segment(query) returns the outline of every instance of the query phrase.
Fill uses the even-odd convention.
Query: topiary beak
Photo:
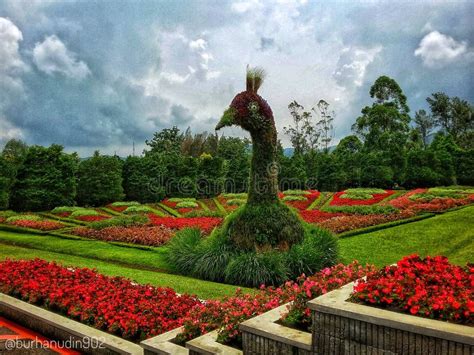
[[[236,110],[233,108],[228,108],[224,113],[219,122],[215,128],[215,130],[218,130],[224,127],[231,126],[235,124],[236,124],[235,119],[236,114]]]

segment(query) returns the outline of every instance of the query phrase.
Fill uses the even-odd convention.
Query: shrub
[[[387,191],[383,189],[377,188],[350,188],[344,191],[347,193],[363,193],[372,195],[377,194],[385,194]]]
[[[298,195],[288,195],[290,196],[285,196],[281,199],[284,201],[306,201],[307,199],[306,197]]]
[[[247,193],[225,193],[221,195],[221,196],[227,199],[247,199]]]
[[[41,220],[41,217],[36,215],[28,214],[23,214],[18,215],[15,215],[7,218],[6,221],[8,223],[12,223],[18,221],[37,221]]]
[[[128,214],[140,214],[153,213],[153,209],[148,206],[142,205],[134,205],[127,207],[123,212],[123,213]]]
[[[217,217],[221,218],[225,217],[225,214],[222,212],[218,210],[193,210],[191,211],[186,213],[185,216],[188,217]]]
[[[330,232],[310,225],[305,225],[305,237],[302,243],[293,245],[286,256],[289,270],[289,275],[291,279],[295,279],[303,274],[310,275],[326,267],[330,267],[336,263],[338,255],[338,247],[336,239]]]
[[[70,318],[80,321],[88,325],[117,335],[126,339],[139,340],[157,335],[180,326],[190,310],[201,302],[193,296],[176,294],[172,289],[138,284],[122,277],[111,277],[102,275],[91,269],[65,267],[39,259],[27,261],[17,261],[7,260],[0,263],[0,292],[19,298],[30,303],[56,310]]]
[[[5,210],[7,211],[0,211],[0,217],[6,219],[13,216],[16,216],[17,214],[16,212],[9,210]]]
[[[214,217],[195,217],[191,218],[179,217],[159,217],[155,215],[149,215],[150,220],[152,224],[157,225],[162,225],[174,229],[194,228],[198,228],[205,233],[210,233],[215,227],[221,223],[222,219]]]
[[[149,223],[149,218],[144,215],[132,215],[130,216],[116,216],[108,219],[90,223],[87,227],[99,230],[107,227],[118,226],[126,227],[130,226],[134,226],[143,225]]]
[[[394,207],[390,205],[385,206],[377,205],[368,206],[364,205],[357,205],[355,206],[331,206],[323,207],[321,210],[325,212],[341,213],[358,214],[366,215],[371,214],[390,214],[399,211]]]
[[[85,216],[98,216],[99,214],[96,210],[92,209],[76,209],[76,210],[72,212],[70,216],[71,218],[75,218]]]
[[[55,207],[51,212],[51,213],[58,214],[68,213],[68,214],[78,210],[82,210],[83,209],[82,207],[68,206],[62,206],[58,207]]]
[[[283,191],[284,195],[307,195],[311,193],[309,191],[301,190],[287,190]]]
[[[240,199],[229,199],[231,200],[227,200],[226,204],[230,206],[240,206],[246,203],[246,200]]]
[[[367,200],[372,198],[373,196],[370,194],[362,192],[346,192],[339,197],[343,199],[362,200]]]
[[[16,220],[9,222],[8,223],[15,226],[25,228],[36,229],[40,230],[45,231],[53,230],[62,228],[65,226],[61,223],[52,221],[42,220],[37,220],[24,219],[20,220]]]
[[[196,200],[196,198],[188,197],[182,197],[178,198],[171,198],[167,199],[167,201],[175,203],[184,202],[195,202]]]
[[[185,275],[191,275],[196,265],[196,262],[199,256],[196,252],[196,248],[201,240],[202,232],[197,228],[187,228],[176,233],[175,237],[168,243],[166,257],[167,260],[174,270]]]
[[[117,201],[119,202],[115,202],[111,203],[111,206],[118,207],[123,207],[136,206],[140,205],[140,203],[135,201]]]
[[[195,202],[193,201],[181,201],[183,202],[178,202],[175,207],[178,208],[196,208],[200,206]]]
[[[234,258],[230,261],[225,269],[225,281],[232,284],[243,285],[254,287],[258,287],[263,284],[266,285],[278,285],[284,282],[288,277],[288,267],[284,255],[277,252],[268,252],[262,253],[248,252],[240,255]]]
[[[84,237],[107,241],[113,241],[152,246],[160,246],[168,242],[172,238],[174,233],[171,229],[165,227],[133,226],[125,227],[121,226],[111,226],[98,230],[85,227],[81,227],[73,229],[73,234]]]

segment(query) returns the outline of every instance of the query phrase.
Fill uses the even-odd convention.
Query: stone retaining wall
[[[364,305],[347,302],[353,289],[353,282],[341,288],[328,293],[309,302],[308,307],[312,309],[313,325],[313,353],[318,355],[335,354],[384,354],[388,355],[399,354],[468,355],[474,354],[474,329],[470,327],[398,313]]]
[[[82,353],[91,354],[124,354],[143,355],[143,349],[138,345],[107,333],[100,331],[88,326],[44,309],[22,301],[4,294],[0,293],[0,315],[53,340],[66,341],[77,343],[76,349]],[[100,342],[101,346],[96,343]],[[92,346],[89,344],[97,344]]]

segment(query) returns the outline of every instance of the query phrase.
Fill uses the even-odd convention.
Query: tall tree
[[[310,121],[311,113],[304,110],[305,108],[296,101],[292,101],[288,106],[293,121],[293,125],[284,128],[284,132],[290,137],[290,140],[294,149],[294,154],[297,155],[303,154],[308,151],[312,143],[308,142],[308,135],[312,130],[312,126]]]
[[[98,206],[123,199],[124,195],[122,185],[122,161],[117,156],[102,156],[97,150],[92,157],[80,162],[77,174],[78,183],[77,188],[77,200],[80,205]]]
[[[23,141],[15,139],[10,139],[6,144],[2,152],[2,157],[6,160],[13,164],[14,167],[17,168],[22,164],[25,158],[28,151],[28,146]]]
[[[334,136],[334,128],[333,123],[335,114],[334,111],[329,110],[329,105],[326,101],[321,99],[317,104],[317,109],[312,107],[312,111],[320,117],[316,124],[317,129],[318,133],[318,137],[321,137],[321,141],[325,152],[328,152],[329,145],[332,140]]]
[[[63,152],[63,147],[58,145],[52,145],[47,148],[39,146],[33,146],[28,149],[24,162],[18,170],[16,180],[12,190],[11,203],[11,207],[16,210],[27,211],[49,210],[56,206],[67,205],[73,205],[76,192],[76,179],[75,175],[78,161],[77,155],[73,154],[67,154]]]
[[[170,129],[167,128],[155,133],[151,141],[146,140],[145,142],[150,148],[150,153],[161,153],[165,152],[170,153],[181,152],[181,147],[184,137],[180,130],[175,125]]]
[[[367,152],[381,152],[392,172],[394,181],[399,184],[403,181],[403,174],[406,163],[405,147],[407,142],[409,129],[410,116],[408,115],[409,109],[407,105],[406,98],[396,81],[386,76],[382,76],[377,79],[370,90],[370,96],[376,100],[371,106],[367,106],[362,109],[362,115],[357,118],[355,123],[352,128],[364,141],[364,147]],[[387,173],[385,176],[391,175]]]
[[[425,110],[420,110],[415,113],[414,122],[416,126],[416,129],[419,131],[424,147],[427,147],[428,144],[427,139],[434,127],[434,122],[433,118],[429,115],[427,114]]]

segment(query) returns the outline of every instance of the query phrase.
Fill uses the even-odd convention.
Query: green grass
[[[423,256],[430,255],[446,255],[452,263],[463,264],[474,261],[474,205],[461,209],[423,220],[386,229],[345,238],[339,241],[341,262],[348,263],[355,259],[363,263],[370,263],[380,266],[387,265],[395,262],[404,256],[417,253]]]
[[[50,252],[5,245],[0,245],[0,261],[6,258],[15,259],[28,259],[39,258],[51,261],[56,261],[62,264],[80,267],[96,268],[102,274],[113,276],[123,276],[134,280],[139,283],[147,283],[159,286],[165,286],[170,287],[180,293],[185,293],[194,294],[203,299],[218,298],[235,293],[237,287],[233,286],[206,281],[199,280],[183,276],[163,273],[145,270],[136,269],[96,260]],[[246,293],[255,293],[257,290],[249,289],[242,289]]]
[[[182,217],[180,213],[172,208],[162,203],[157,203],[157,205],[171,215],[175,217]]]
[[[164,258],[165,248],[161,247],[148,250],[124,247],[118,245],[100,241],[84,239],[78,240],[65,239],[49,235],[39,235],[23,233],[18,233],[6,231],[0,231],[0,243],[19,246],[28,248],[95,259],[155,270],[170,270]]]

